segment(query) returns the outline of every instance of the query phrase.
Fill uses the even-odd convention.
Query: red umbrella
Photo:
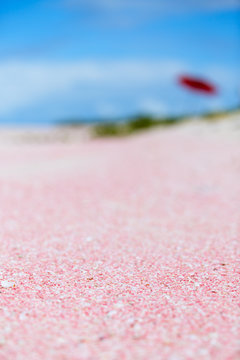
[[[209,95],[214,95],[217,93],[217,89],[215,85],[204,79],[194,77],[186,75],[182,75],[184,76],[180,76],[178,80],[181,85],[188,89],[196,92],[200,92]]]

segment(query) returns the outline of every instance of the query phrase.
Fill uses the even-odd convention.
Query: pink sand
[[[119,140],[95,140],[76,145],[26,145],[1,147],[0,155],[0,360],[78,360],[189,360],[194,359],[239,360],[240,354],[239,238],[240,234],[240,142],[227,135],[218,137],[213,131],[206,134],[187,126],[164,131],[156,131]]]

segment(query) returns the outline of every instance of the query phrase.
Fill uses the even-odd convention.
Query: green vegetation
[[[99,120],[95,120],[87,121],[75,119],[71,119],[60,122],[59,124],[63,126],[77,127],[81,126],[85,124],[91,125],[91,131],[94,137],[116,137],[127,136],[137,132],[152,128],[153,127],[166,127],[182,123],[184,121],[191,120],[192,116],[191,115],[185,116],[160,118],[156,118],[150,115],[143,114],[125,120],[117,119],[111,122],[107,121]],[[223,111],[217,111],[209,113],[199,115],[203,120],[208,121],[216,121],[221,119],[230,114],[239,113],[240,108]]]
[[[127,129],[126,124],[118,123],[101,123],[93,126],[92,130],[94,135],[99,137],[112,136],[122,136],[127,135]]]
[[[143,130],[158,126],[168,126],[177,124],[183,118],[175,117],[158,119],[147,115],[139,115],[127,121],[123,122],[114,122],[116,123],[110,122],[100,123],[93,126],[93,134],[96,136],[108,137],[109,136],[125,136]]]
[[[217,111],[203,114],[202,117],[204,120],[209,121],[216,121],[226,117],[227,115],[234,114],[239,114],[240,112],[240,108],[233,108],[233,109],[222,111]]]

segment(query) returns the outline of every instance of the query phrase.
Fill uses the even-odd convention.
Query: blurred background
[[[52,124],[64,121],[102,121],[125,118],[141,114],[148,114],[155,117],[165,117],[228,110],[239,107],[240,99],[240,9],[238,0],[38,0],[0,0],[0,125],[41,125]],[[209,81],[218,90],[213,94],[192,91],[178,81],[184,74]]]

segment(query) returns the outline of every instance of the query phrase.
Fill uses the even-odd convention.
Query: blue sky
[[[138,113],[151,113],[157,116],[228,108],[239,104],[240,90],[239,62],[240,56],[240,17],[238,0],[44,0],[40,1],[26,0],[1,0],[0,13],[0,122],[5,124],[16,123],[48,123],[69,118],[115,118]],[[178,86],[176,79],[182,72],[209,79],[219,87],[219,94],[211,98],[190,93]]]

